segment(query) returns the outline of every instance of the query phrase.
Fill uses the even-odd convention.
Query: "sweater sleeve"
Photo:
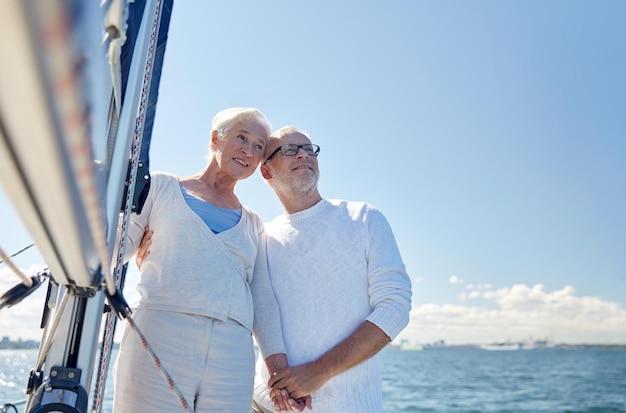
[[[254,317],[253,332],[263,358],[273,354],[282,353],[286,353],[280,319],[280,315],[278,306],[275,295],[270,282],[266,250],[266,238],[264,230],[260,231],[259,238],[258,251],[252,280],[250,284],[254,308]]]
[[[141,214],[132,213],[128,224],[125,241],[124,262],[128,262],[134,255],[143,237],[145,229],[148,223],[153,205],[155,192],[157,191],[158,181],[160,181],[159,174],[151,174],[151,186],[142,209]],[[122,223],[120,218],[120,222],[117,226],[120,231]]]
[[[401,257],[391,228],[383,214],[375,208],[370,208],[364,216],[364,225],[368,262],[368,271],[370,304],[373,309],[367,320],[373,323],[383,330],[392,340],[408,325],[411,306],[411,282]]]

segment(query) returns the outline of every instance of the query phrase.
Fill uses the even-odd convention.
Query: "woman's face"
[[[212,138],[212,143],[216,157],[221,169],[228,173],[236,180],[244,179],[253,174],[265,154],[268,138],[265,128],[260,124],[252,120],[236,121],[229,129],[223,137],[218,139],[216,132]]]

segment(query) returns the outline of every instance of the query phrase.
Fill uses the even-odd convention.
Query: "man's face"
[[[312,190],[316,190],[319,177],[319,173],[317,157],[312,154],[308,154],[303,148],[298,148],[297,154],[290,156],[284,155],[280,150],[270,158],[264,166],[269,170],[271,177],[268,181],[277,193],[281,193],[285,195],[295,195],[308,192]],[[282,136],[278,139],[271,139],[268,153],[270,154],[280,147],[288,144],[303,145],[311,143],[309,139],[304,135],[298,132],[293,132]]]

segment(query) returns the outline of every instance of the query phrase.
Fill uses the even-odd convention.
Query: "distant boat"
[[[484,350],[497,351],[511,351],[518,350],[522,349],[522,344],[515,342],[506,341],[504,342],[497,342],[482,344],[481,343],[480,348]]]
[[[403,339],[398,343],[391,343],[388,347],[394,350],[409,351],[419,351],[424,349],[424,347],[420,344],[412,343],[408,340],[407,339]]]
[[[521,343],[523,351],[524,350],[544,349],[553,348],[555,345],[554,340],[550,339],[544,339],[540,340],[531,340]]]
[[[480,348],[486,350],[506,350],[510,351],[515,350],[527,350],[544,349],[553,348],[555,344],[553,339],[546,339],[536,340],[530,339],[523,341],[517,342],[513,342],[509,340],[504,341],[500,342],[495,342],[483,344],[480,345]]]
[[[408,343],[402,343],[400,346],[400,350],[405,351],[420,351],[424,349],[424,348],[422,345],[418,344],[411,344],[407,342]]]

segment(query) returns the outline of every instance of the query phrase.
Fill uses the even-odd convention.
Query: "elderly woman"
[[[213,119],[208,162],[203,170],[193,176],[181,177],[161,172],[152,174],[150,190],[141,214],[133,217],[128,232],[129,242],[127,259],[132,256],[148,228],[162,234],[150,244],[150,254],[143,258],[140,281],[137,286],[139,297],[133,308],[133,318],[194,412],[250,412],[252,395],[255,357],[251,330],[271,371],[281,366],[271,366],[272,360],[286,361],[276,301],[266,272],[261,271],[252,276],[256,259],[265,259],[263,224],[259,216],[241,204],[234,192],[236,182],[253,174],[264,155],[271,127],[265,116],[257,109],[233,108],[219,112]],[[122,338],[114,375],[115,384],[114,413],[167,412],[181,411],[180,403],[158,371],[136,335],[127,327]]]

